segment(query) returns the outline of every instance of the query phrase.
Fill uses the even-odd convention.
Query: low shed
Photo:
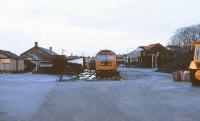
[[[23,72],[24,70],[24,59],[9,51],[4,50],[0,50],[0,72]]]

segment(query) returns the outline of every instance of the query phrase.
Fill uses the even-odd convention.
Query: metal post
[[[153,56],[152,54],[152,68],[154,67],[153,60],[154,62]]]
[[[62,53],[63,56],[65,51],[64,49],[61,49]]]

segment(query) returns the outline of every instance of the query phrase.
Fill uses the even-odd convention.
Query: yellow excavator
[[[174,81],[189,81],[193,84],[191,85],[198,86],[196,85],[200,86],[200,42],[192,42],[190,46],[191,46],[191,53],[192,53],[190,57],[187,57],[191,59],[191,60],[188,70],[182,71],[184,70],[178,70],[173,72],[173,77]]]
[[[194,57],[190,64],[189,68],[190,72],[190,82],[194,85],[200,85],[200,42],[192,42],[191,45],[194,56],[192,57]]]

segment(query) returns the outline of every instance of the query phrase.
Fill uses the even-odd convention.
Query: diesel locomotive
[[[117,56],[113,51],[109,50],[102,50],[96,54],[95,61],[96,76],[97,80],[106,79],[110,79],[110,78],[114,80],[120,80],[121,78],[118,71],[117,70]]]

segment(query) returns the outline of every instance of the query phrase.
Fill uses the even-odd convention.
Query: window
[[[11,60],[9,59],[1,59],[1,62],[4,64],[10,64],[11,62]]]
[[[109,60],[114,60],[114,56],[112,55],[108,55],[107,58]]]
[[[98,57],[98,60],[106,60],[106,56],[104,55],[98,55],[97,59]]]
[[[98,55],[97,58],[99,60],[114,60],[115,58],[115,56],[113,55]]]
[[[200,46],[197,46],[196,49],[196,54],[195,57],[196,55],[196,60],[199,61],[200,61]]]

